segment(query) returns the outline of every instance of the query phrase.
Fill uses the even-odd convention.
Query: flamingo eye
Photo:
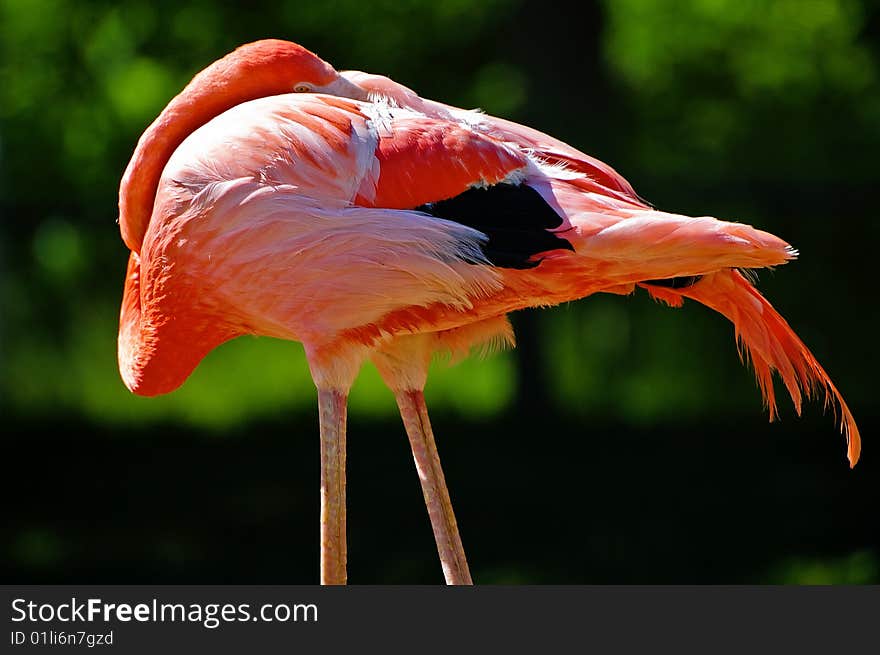
[[[312,85],[307,83],[299,83],[293,87],[293,91],[299,93],[304,93],[312,91],[313,89]]]

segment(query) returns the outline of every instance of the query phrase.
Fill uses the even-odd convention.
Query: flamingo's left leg
[[[445,331],[398,336],[385,342],[371,356],[385,382],[394,393],[410,443],[439,554],[446,583],[452,585],[466,585],[473,584],[428,414],[423,391],[431,358],[435,351],[448,351],[454,359],[467,355],[475,347],[488,351],[501,347],[513,345],[513,333],[505,316],[499,316]]]

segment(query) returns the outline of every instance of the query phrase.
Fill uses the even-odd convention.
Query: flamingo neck
[[[142,269],[142,261],[137,253],[132,252],[129,259],[120,317],[118,344],[118,359],[120,374],[126,386],[134,393],[144,396],[152,396],[172,391],[181,385],[207,353],[224,342],[242,334],[242,330],[216,318],[213,313],[193,310],[178,298],[189,298],[199,293],[193,289],[169,280],[157,284],[150,271]]]

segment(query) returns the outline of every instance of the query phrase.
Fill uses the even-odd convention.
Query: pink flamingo
[[[210,349],[241,334],[263,335],[302,341],[318,393],[321,447],[321,582],[346,583],[345,462],[347,393],[364,360],[371,359],[394,394],[410,441],[447,583],[470,584],[471,578],[443,475],[422,392],[432,354],[440,350],[464,355],[473,348],[514,343],[506,313],[526,307],[553,305],[597,293],[631,294],[638,286],[673,307],[691,297],[732,320],[740,346],[751,359],[772,421],[776,411],[771,372],[778,372],[799,412],[802,398],[820,394],[839,411],[851,466],[859,459],[860,437],[850,409],[812,354],[739,269],[777,266],[798,254],[780,238],[742,224],[651,210],[615,170],[559,141],[519,124],[425,100],[387,78],[356,72],[339,73],[307,49],[286,41],[266,40],[242,46],[198,74],[143,134],[121,182],[119,225],[130,255],[121,310],[118,353],[121,376],[130,391],[147,396],[174,391]]]

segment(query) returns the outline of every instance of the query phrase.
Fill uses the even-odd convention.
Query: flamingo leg
[[[442,469],[422,390],[401,390],[395,394],[406,431],[409,438],[438,550],[446,582],[450,585],[472,585],[472,581]]]
[[[344,585],[347,581],[346,504],[346,433],[347,393],[332,389],[326,390],[318,390],[321,451],[321,547],[320,580],[322,585]]]

